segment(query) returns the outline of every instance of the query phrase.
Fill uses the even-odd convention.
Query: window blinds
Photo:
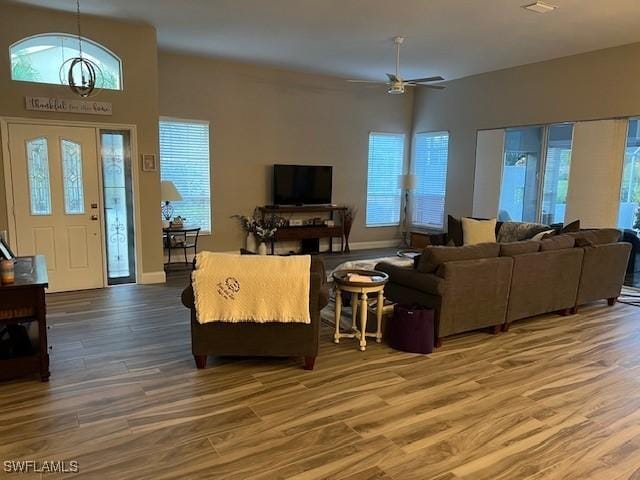
[[[493,218],[497,216],[498,212],[500,193],[502,175],[503,155],[505,139],[505,129],[483,130],[477,132],[476,157],[473,198],[473,216],[481,218]]]
[[[174,208],[174,215],[184,217],[190,225],[200,226],[203,232],[211,232],[210,166],[209,147],[209,126],[208,122],[161,120],[159,125],[160,147],[160,165],[161,179],[172,181],[184,200],[171,202]]]
[[[401,196],[398,179],[403,172],[404,148],[405,134],[379,133],[372,132],[369,137],[366,218],[366,226],[388,226],[399,225],[400,218]]]
[[[446,188],[449,138],[448,132],[416,133],[415,140],[415,152],[413,166],[413,172],[416,177],[416,187],[412,194],[412,224],[418,226],[441,228],[443,224]]]

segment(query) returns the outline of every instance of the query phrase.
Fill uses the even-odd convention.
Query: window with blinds
[[[415,134],[415,151],[412,172],[416,177],[416,187],[412,193],[411,217],[413,225],[427,227],[441,228],[443,224],[447,173],[449,136],[448,132],[431,132]]]
[[[380,133],[372,132],[369,136],[367,191],[366,218],[366,226],[371,227],[400,225],[401,193],[398,180],[403,171],[405,134]]]
[[[161,180],[168,180],[173,182],[182,197],[182,201],[173,201],[174,215],[186,218],[188,224],[200,226],[203,232],[211,232],[210,164],[209,149],[209,122],[162,119],[159,125],[160,147],[160,162]]]

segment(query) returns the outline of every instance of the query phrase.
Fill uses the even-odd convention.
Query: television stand
[[[279,227],[276,231],[274,239],[271,242],[271,253],[275,253],[275,243],[279,241],[298,241],[327,238],[329,239],[329,252],[333,254],[333,238],[340,238],[340,252],[343,253],[345,248],[345,244],[348,240],[345,235],[344,226],[344,215],[348,207],[332,205],[318,205],[284,206],[269,205],[258,208],[263,219],[269,216],[273,218],[282,214],[321,213],[328,214],[330,220],[336,220],[336,212],[340,222],[332,227],[324,225],[308,225]]]

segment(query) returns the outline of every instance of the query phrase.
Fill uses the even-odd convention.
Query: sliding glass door
[[[618,219],[618,227],[624,229],[631,229],[640,230],[640,219],[638,214],[638,210],[640,203],[640,119],[635,119],[629,120],[625,150],[621,187],[619,212]]]
[[[505,134],[502,180],[498,218],[502,221],[513,221],[554,223],[563,221],[569,175],[572,137],[572,124],[556,124],[548,126],[519,127],[506,129]]]
[[[505,136],[504,160],[500,204],[500,220],[506,220],[532,222],[536,221],[538,186],[538,173],[541,163],[543,127],[507,128]]]
[[[557,124],[547,127],[547,142],[546,149],[542,201],[540,223],[549,224],[564,222],[570,170],[573,129],[573,124]]]

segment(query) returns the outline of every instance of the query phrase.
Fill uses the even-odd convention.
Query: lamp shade
[[[183,199],[181,195],[172,181],[161,181],[161,201],[179,201]]]
[[[398,179],[399,187],[403,190],[412,190],[416,188],[417,177],[413,174],[402,174],[404,175],[399,175]]]

